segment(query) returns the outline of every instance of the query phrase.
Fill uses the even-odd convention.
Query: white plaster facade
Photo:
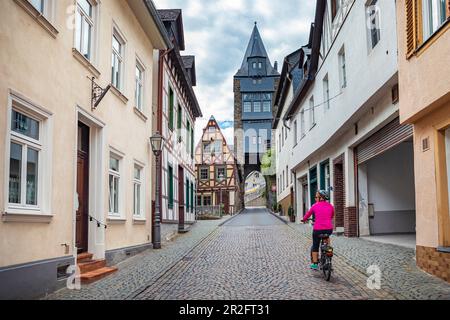
[[[333,186],[333,159],[344,155],[345,207],[357,207],[355,189],[354,148],[372,134],[398,116],[398,106],[394,104],[391,97],[392,89],[397,83],[397,43],[395,5],[394,1],[382,0],[377,2],[380,19],[380,40],[375,47],[371,49],[367,20],[366,5],[364,1],[343,0],[333,23],[330,10],[331,0],[328,0],[325,12],[321,49],[321,56],[315,80],[304,97],[289,123],[292,128],[294,121],[301,122],[301,110],[305,112],[305,135],[301,136],[299,128],[297,137],[292,138],[293,130],[290,131],[288,141],[298,141],[288,158],[290,162],[288,166],[294,169],[296,176],[296,210],[299,217],[303,216],[301,177],[308,177],[311,169],[330,159],[331,188]],[[345,52],[345,76],[346,86],[344,87],[342,65],[339,60],[341,52]],[[327,79],[329,90],[329,99],[326,99],[324,79]],[[311,107],[313,105],[315,124],[311,121]],[[317,173],[317,181],[321,180],[319,167]],[[311,207],[311,200],[308,196],[307,208]],[[331,202],[334,202],[334,193],[330,192]]]

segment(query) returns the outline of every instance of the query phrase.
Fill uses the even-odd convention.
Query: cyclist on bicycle
[[[302,221],[304,224],[314,213],[315,219],[312,237],[313,239],[313,244],[311,250],[311,255],[312,263],[310,268],[314,270],[319,270],[318,261],[319,249],[321,240],[320,236],[325,234],[330,236],[333,232],[333,225],[334,209],[333,205],[328,202],[329,198],[328,192],[324,190],[319,190],[316,194],[315,198],[316,202],[304,217]]]

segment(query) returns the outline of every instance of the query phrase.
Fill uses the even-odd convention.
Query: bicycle
[[[323,234],[318,237],[321,239],[319,258],[319,266],[320,270],[322,270],[326,281],[330,281],[332,272],[333,271],[332,264],[332,258],[334,254],[333,248],[329,245],[329,241],[330,235],[328,234]]]
[[[319,268],[323,273],[326,281],[330,281],[332,272],[333,271],[332,264],[332,258],[334,255],[334,249],[329,244],[330,234],[328,234],[324,233],[324,234],[319,235],[320,240],[319,253]],[[314,225],[314,221],[310,220],[308,221],[312,221],[311,222],[312,227]]]

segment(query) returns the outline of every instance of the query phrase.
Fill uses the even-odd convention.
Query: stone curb
[[[242,208],[238,213],[232,216],[219,224],[218,227],[220,227],[234,219],[240,215],[244,210]]]
[[[272,211],[272,210],[267,209],[268,212],[275,217],[287,225],[290,223],[279,216],[277,215],[273,212]]]

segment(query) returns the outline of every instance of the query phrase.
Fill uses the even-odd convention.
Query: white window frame
[[[204,167],[200,167],[200,177],[199,177],[201,181],[206,181],[210,179],[210,174],[209,169],[210,171],[209,167],[203,166]],[[207,177],[205,179],[202,174],[205,169],[207,173]]]
[[[324,77],[323,82],[323,90],[324,104],[325,108],[323,109],[326,111],[330,109],[330,100],[329,83],[329,79],[328,74]]]
[[[4,166],[5,170],[4,185],[5,213],[8,215],[43,216],[53,216],[51,209],[52,187],[52,149],[51,138],[53,122],[52,124],[52,113],[39,106],[23,96],[10,90],[6,119],[7,122],[6,127],[7,133],[5,136],[5,159]],[[22,145],[21,182],[21,204],[9,203],[10,151],[11,142]],[[39,151],[38,156],[37,201],[36,205],[26,205],[26,174],[27,156],[26,152],[28,147]],[[21,113],[39,122],[39,140],[12,131],[11,124],[13,110]]]
[[[74,33],[74,47],[84,58],[92,63],[95,57],[94,54],[96,47],[96,24],[98,13],[98,5],[96,1],[90,0],[85,0],[91,5],[92,11],[92,16],[85,12],[79,4],[78,0],[76,2],[74,24],[75,22]],[[84,25],[85,24],[81,23],[80,40],[78,44],[77,37],[78,31],[76,22],[78,14],[81,16],[82,22],[84,21],[88,23],[91,27],[90,38],[89,49],[88,53],[89,57],[86,57],[83,53],[84,49],[84,37],[87,35],[83,32],[84,30]]]
[[[125,68],[126,62],[125,64],[126,58],[126,45],[127,41],[116,24],[114,24],[111,39],[111,46],[112,54],[111,58],[117,58],[119,63],[118,65],[119,71],[118,83],[113,83],[116,81],[113,81],[114,72],[112,70],[111,79],[111,83],[115,88],[121,92],[125,91],[124,85],[125,87],[124,75],[126,71]],[[120,46],[120,53],[113,47],[113,41],[114,37],[119,42]],[[113,68],[112,64],[110,68]]]
[[[369,50],[373,50],[381,41],[381,24],[380,7],[377,0],[369,0],[366,5],[366,14],[367,28],[368,32],[367,33],[369,45]],[[377,42],[375,43],[373,42],[372,33],[375,28],[377,31]]]
[[[301,139],[303,139],[304,138],[306,134],[305,125],[305,115],[304,110],[303,108],[300,112],[300,123]]]
[[[338,54],[339,66],[340,84],[341,90],[345,89],[347,86],[348,85],[347,80],[347,69],[346,60],[345,47],[343,46],[340,50]]]
[[[310,125],[310,129],[312,129],[314,128],[316,124],[315,113],[314,96],[312,96],[309,100]]]
[[[114,218],[122,218],[124,215],[123,210],[123,182],[122,184],[123,176],[122,171],[123,163],[123,155],[122,155],[112,150],[111,149],[110,153],[108,165],[108,205],[108,216]],[[111,212],[111,191],[109,181],[110,176],[118,180],[117,201],[117,212]],[[119,165],[118,171],[115,171],[110,168],[110,159],[112,158],[118,160],[118,167]]]
[[[133,168],[133,218],[144,219],[145,217],[145,184],[144,186],[145,178],[145,171],[143,165],[135,162]],[[140,187],[139,191],[140,197],[139,206],[139,210],[137,210],[137,206],[136,195],[137,197],[136,189],[138,185]],[[139,170],[139,178],[136,178],[135,174],[135,170]]]
[[[135,104],[137,109],[142,112],[144,111],[145,93],[145,74],[146,76],[145,68],[143,64],[138,57],[136,60],[136,67],[135,71],[139,70],[141,78],[138,78],[136,74],[135,77]]]

